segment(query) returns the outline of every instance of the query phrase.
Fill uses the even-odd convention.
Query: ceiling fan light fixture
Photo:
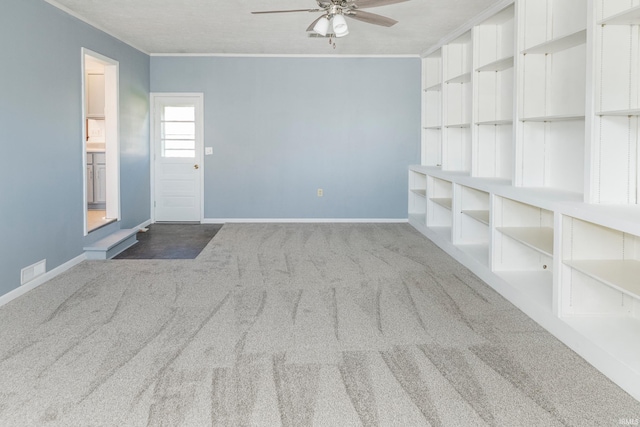
[[[334,32],[336,37],[343,37],[349,34],[348,27],[345,19],[343,15],[339,14],[333,17],[333,26]]]
[[[323,17],[319,19],[313,28],[313,31],[323,36],[325,36],[326,35],[329,28],[330,21],[328,20],[326,16],[323,16]]]

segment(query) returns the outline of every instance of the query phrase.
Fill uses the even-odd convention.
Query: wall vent
[[[22,269],[21,272],[21,285],[25,284],[40,276],[46,272],[46,259],[35,263],[29,266]]]

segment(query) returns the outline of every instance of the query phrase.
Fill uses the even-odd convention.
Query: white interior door
[[[154,116],[154,220],[161,222],[201,222],[201,187],[203,135],[203,99],[202,94],[175,95],[153,94]]]

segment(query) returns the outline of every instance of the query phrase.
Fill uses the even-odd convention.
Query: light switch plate
[[[212,155],[213,153],[213,148],[211,147],[205,147],[205,155]]]

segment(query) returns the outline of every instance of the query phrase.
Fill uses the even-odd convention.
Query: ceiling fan
[[[367,23],[388,27],[395,25],[398,21],[384,16],[360,10],[361,9],[377,7],[403,2],[409,0],[316,0],[319,8],[309,9],[279,10],[251,12],[253,14],[287,13],[296,12],[323,12],[323,14],[311,23],[306,31],[313,31],[322,36],[326,36],[329,29],[329,25],[332,20],[333,23],[333,29],[336,38],[346,36],[349,32],[344,16]]]

